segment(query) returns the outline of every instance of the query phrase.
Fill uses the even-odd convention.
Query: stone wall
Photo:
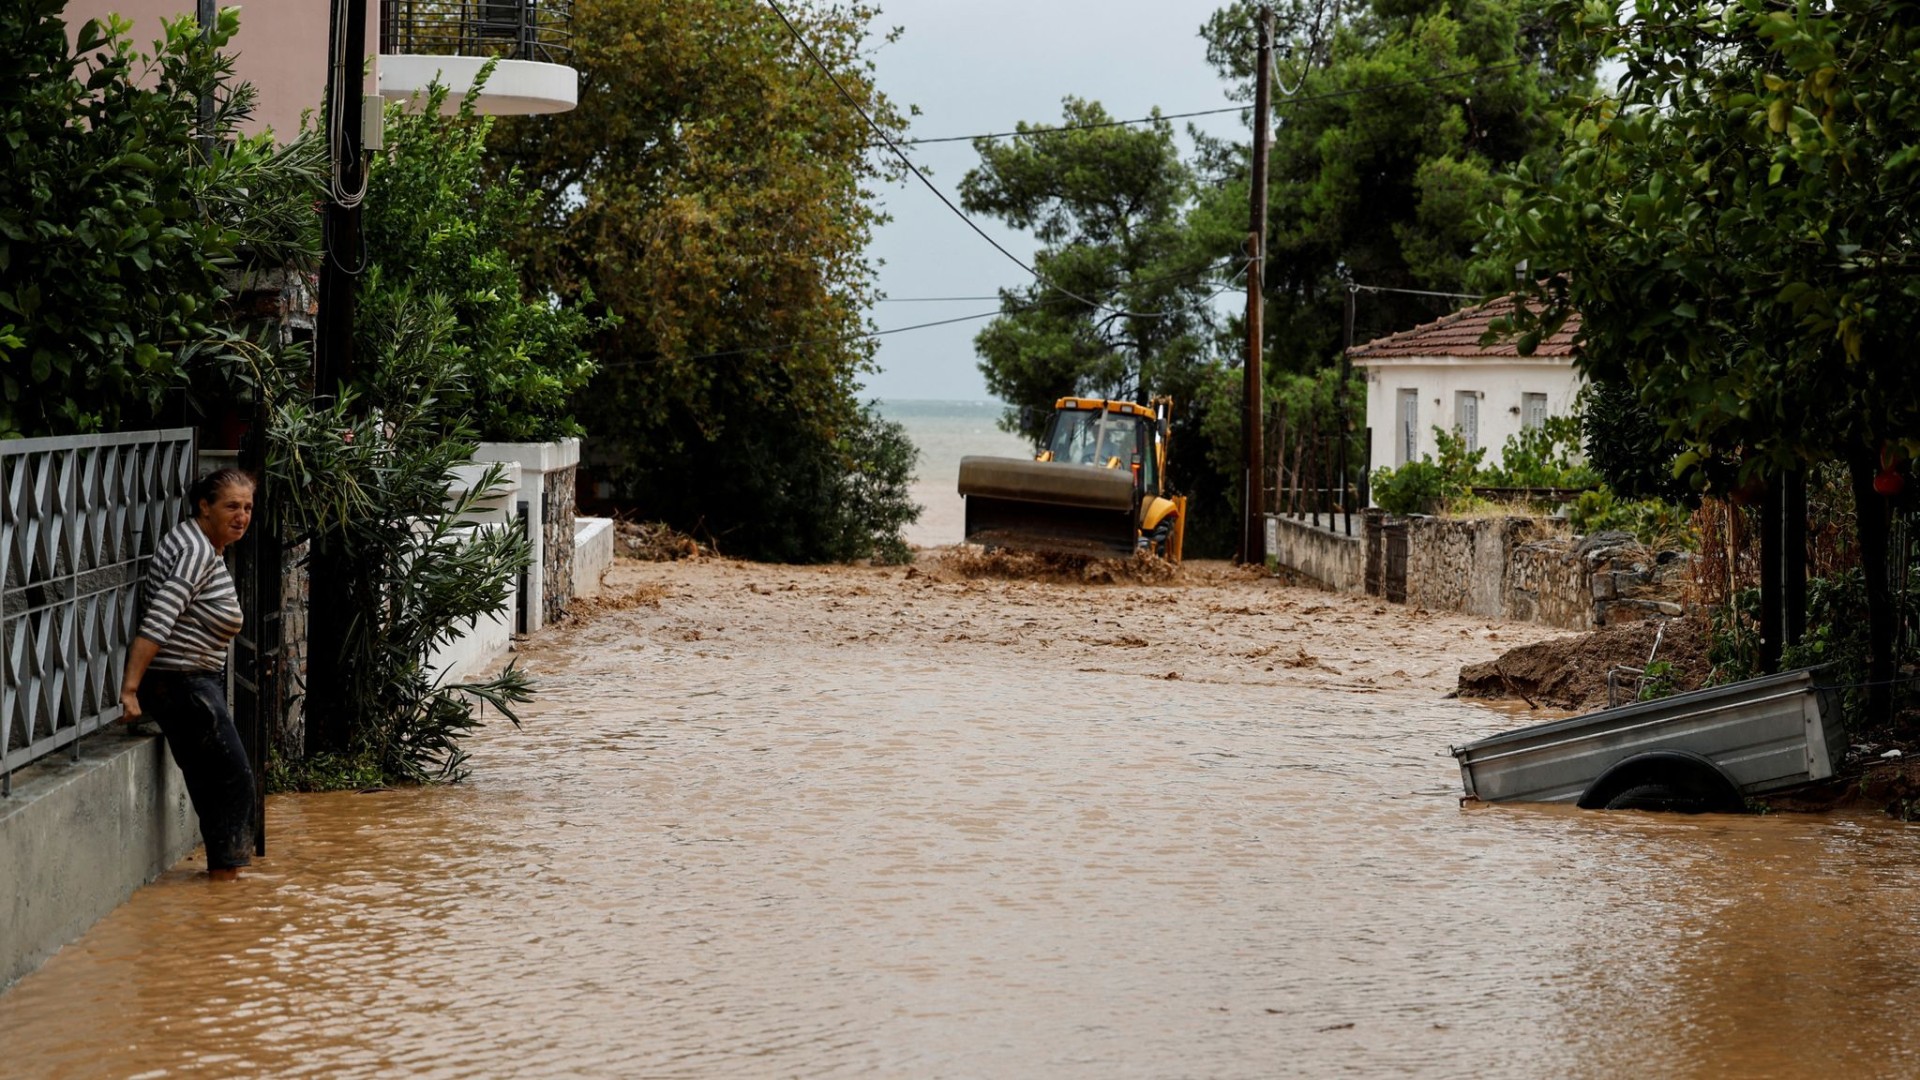
[[[554,622],[563,618],[574,595],[574,569],[576,488],[577,466],[571,465],[547,474],[542,496],[543,502],[542,524],[543,622]]]
[[[1366,593],[1416,606],[1577,630],[1684,613],[1684,596],[1692,575],[1690,555],[1650,552],[1624,533],[1603,533],[1583,538],[1573,536],[1564,520],[1542,518],[1443,519],[1420,516],[1391,518],[1376,510],[1367,513],[1363,560]]]

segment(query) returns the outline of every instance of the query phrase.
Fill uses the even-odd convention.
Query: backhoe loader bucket
[[[970,456],[960,460],[958,491],[966,500],[965,538],[968,542],[1009,549],[1116,558],[1131,558],[1137,543],[1137,509],[1134,478],[1130,470],[1005,458]]]

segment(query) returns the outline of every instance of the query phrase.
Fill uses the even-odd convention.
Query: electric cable
[[[1129,119],[1043,127],[1031,127],[1024,130],[994,132],[974,135],[925,138],[892,141],[891,145],[906,146],[1011,138],[1044,134],[1154,123],[1159,121],[1249,111],[1252,104]],[[1272,103],[1276,112],[1283,106],[1304,105],[1343,98],[1456,80],[1521,67],[1527,64],[1527,60],[1515,60],[1417,79],[1401,80],[1287,98]]]
[[[912,161],[884,129],[879,126],[864,106],[846,87],[801,33],[776,0],[765,1],[780,19],[796,42],[841,95],[917,179],[972,230],[1008,259],[1025,270],[1039,282],[1092,307],[1127,318],[1160,318],[1184,313],[1197,308],[1184,307],[1155,312],[1136,312],[1119,309],[1089,297],[1082,296],[1047,280],[1036,268],[1007,249],[947,197]]]
[[[1002,315],[1022,313],[1061,302],[1058,298],[1040,300],[1013,307],[880,330],[822,338],[782,342],[759,346],[752,346],[695,355],[685,358],[689,362],[693,362],[818,345],[837,344],[870,339],[905,332],[949,325]],[[1198,303],[1206,304],[1233,288],[1252,263],[1248,259],[1240,271]],[[598,365],[601,370],[633,366],[644,361],[624,360]]]
[[[330,97],[327,104],[329,156],[330,160],[329,195],[335,203],[344,209],[352,209],[360,205],[366,195],[369,184],[368,170],[360,169],[358,191],[346,190],[342,158],[347,137],[342,117],[344,96],[347,92],[347,71],[346,12],[341,10],[341,0],[336,0],[331,6],[334,12],[330,27],[331,45]],[[357,83],[351,90],[357,95],[360,89]]]
[[[1481,300],[1487,299],[1487,295],[1402,288],[1349,283],[1347,287],[1350,292],[1388,293],[1458,299]]]

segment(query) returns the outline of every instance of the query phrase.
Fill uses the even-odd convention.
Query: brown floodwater
[[[1902,1077],[1920,1075],[1920,831],[1870,815],[1694,817],[1458,805],[1458,772],[1444,750],[1513,721],[1436,693],[1438,676],[1400,686],[1368,652],[1411,632],[1396,651],[1430,661],[1478,624],[1368,615],[1365,606],[1236,581],[1156,593],[1120,622],[1152,638],[1223,611],[1292,609],[1252,641],[1292,623],[1320,659],[1296,669],[1228,658],[1207,643],[1126,645],[1095,663],[1088,643],[1122,641],[1108,624],[1077,640],[1065,627],[1118,592],[727,568],[644,569],[665,602],[604,615],[522,652],[545,691],[522,731],[495,725],[474,741],[474,777],[461,787],[275,798],[268,807],[273,853],[237,885],[209,884],[189,859],[0,997],[0,1040],[7,1076],[1048,1077]]]

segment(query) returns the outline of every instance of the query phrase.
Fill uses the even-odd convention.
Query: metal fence
[[[385,53],[403,55],[497,56],[503,59],[568,64],[571,51],[571,0],[383,0],[381,7],[381,48]]]
[[[137,626],[137,590],[155,546],[184,515],[186,495],[195,475],[194,432],[185,428],[115,434],[0,441],[0,795],[10,795],[12,772],[66,746],[78,757],[78,740],[120,717],[119,688],[128,648]]]

